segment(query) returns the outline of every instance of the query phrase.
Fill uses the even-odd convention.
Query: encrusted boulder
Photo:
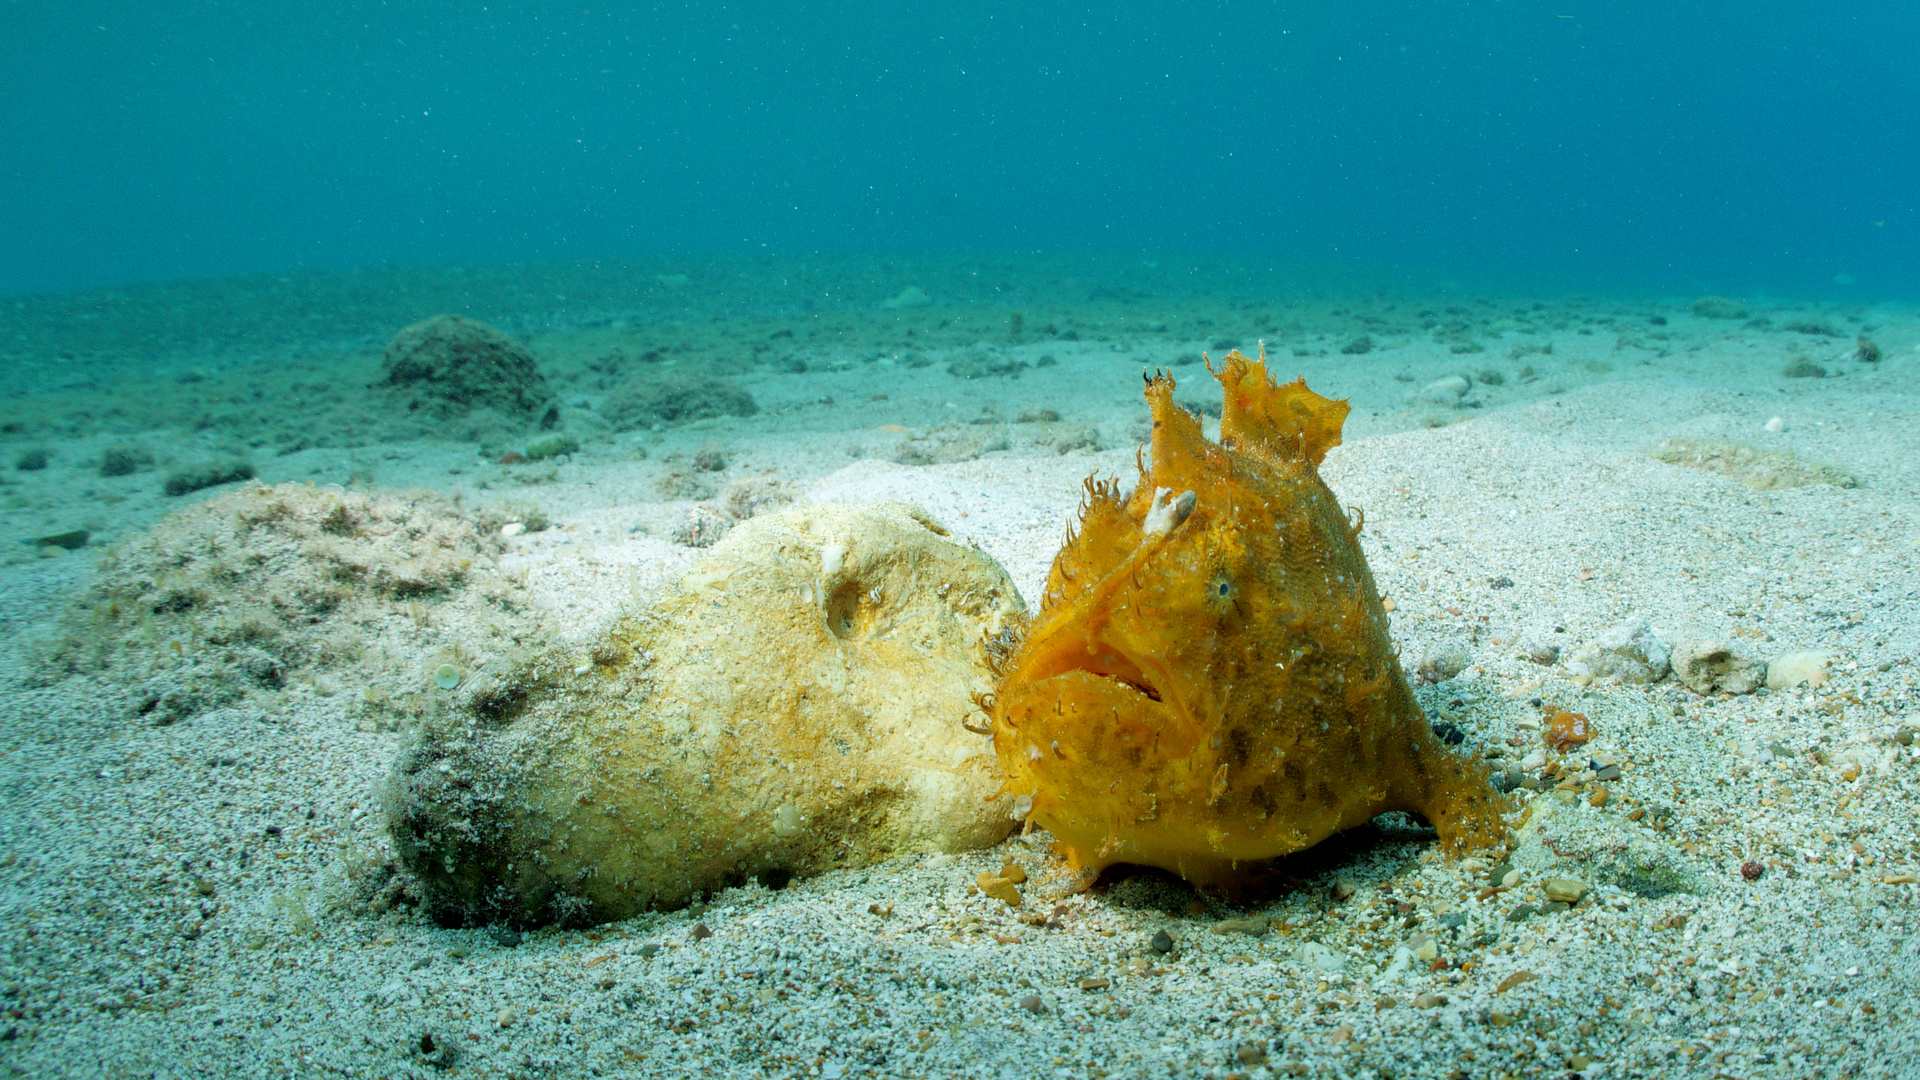
[[[456,315],[438,315],[404,327],[391,339],[384,353],[385,385],[407,396],[409,408],[427,410],[450,419],[477,410],[488,410],[510,423],[535,420],[550,428],[559,418],[553,395],[530,350],[506,334],[486,324]]]
[[[396,849],[423,881],[436,918],[450,924],[485,921],[590,923],[687,903],[701,894],[754,876],[775,881],[927,850],[958,850],[998,842],[1013,826],[990,739],[966,726],[992,681],[984,648],[1017,620],[1023,602],[1000,566],[913,506],[889,503],[815,505],[756,517],[737,526],[655,604],[623,614],[591,642],[471,680],[400,756],[388,798]]]

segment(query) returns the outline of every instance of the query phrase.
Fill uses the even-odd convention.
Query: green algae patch
[[[1804,460],[1786,451],[1763,450],[1746,444],[1671,438],[1662,441],[1649,455],[1664,463],[1716,473],[1730,477],[1758,490],[1768,490],[1826,484],[1843,488],[1860,487],[1857,477],[1836,467]]]
[[[525,449],[524,456],[530,461],[540,461],[564,455],[576,454],[580,449],[580,444],[576,438],[562,434],[556,434],[530,442]]]

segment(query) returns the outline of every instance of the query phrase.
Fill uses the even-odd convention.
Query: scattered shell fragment
[[[1514,972],[1503,979],[1497,985],[1495,991],[1498,995],[1526,982],[1534,980],[1538,977],[1531,971],[1522,970]]]
[[[1213,932],[1220,935],[1238,933],[1253,936],[1262,936],[1269,932],[1270,927],[1266,919],[1254,918],[1239,918],[1220,921],[1212,927]]]

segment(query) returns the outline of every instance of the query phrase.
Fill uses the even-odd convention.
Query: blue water
[[[1396,3],[692,3],[192,2],[27,0],[0,9],[0,294],[251,272],[675,253],[862,251],[1209,251],[1490,286],[1875,298],[1920,295],[1920,6],[1894,3],[1596,3],[1591,1]]]

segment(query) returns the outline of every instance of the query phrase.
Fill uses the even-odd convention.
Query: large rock
[[[455,315],[438,315],[402,328],[387,345],[384,356],[385,384],[409,395],[412,408],[428,408],[446,416],[482,409],[492,410],[510,421],[539,419],[548,427],[559,418],[552,395],[532,353],[508,335],[486,324]]]
[[[977,550],[954,542],[925,512],[901,503],[824,504],[755,518],[737,527],[653,607],[622,615],[594,644],[472,680],[402,755],[391,786],[389,812],[398,851],[424,883],[440,921],[596,922],[686,901],[757,874],[763,881],[876,862],[914,851],[968,849],[1002,840],[1013,824],[989,739],[963,726],[992,684],[983,646],[1015,621],[1023,603],[1001,567]]]

